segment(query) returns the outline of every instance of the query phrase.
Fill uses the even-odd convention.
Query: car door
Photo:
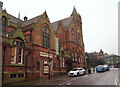
[[[80,74],[83,74],[83,70],[80,68],[79,70]]]

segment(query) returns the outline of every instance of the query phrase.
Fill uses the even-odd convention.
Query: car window
[[[98,66],[96,67],[98,68],[102,68],[104,66],[100,65]]]
[[[82,70],[84,69],[80,69],[78,70]]]
[[[73,69],[70,71],[77,71],[79,69]]]

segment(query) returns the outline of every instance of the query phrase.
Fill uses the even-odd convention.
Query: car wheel
[[[84,70],[84,76],[86,74]]]
[[[78,76],[81,74],[77,73],[77,77]]]

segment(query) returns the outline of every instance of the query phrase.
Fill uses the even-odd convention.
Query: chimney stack
[[[26,20],[28,19],[25,15],[24,20],[24,21],[28,21]]]

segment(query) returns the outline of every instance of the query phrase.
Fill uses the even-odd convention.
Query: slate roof
[[[15,23],[19,23],[17,22],[21,23],[24,22],[22,20],[13,16],[9,14],[8,15],[8,16],[11,22]]]
[[[116,57],[120,57],[119,55],[112,54],[110,55],[105,55],[104,58]]]
[[[70,17],[63,19],[52,23],[52,26],[54,31],[57,30],[58,24],[59,21],[61,21],[61,22],[63,26],[63,28],[68,28],[70,25],[73,18],[73,16],[70,16]]]
[[[8,16],[10,20],[10,22],[15,23],[15,24],[20,23],[21,24],[21,28],[22,27],[29,25],[33,23],[36,23],[37,21],[41,16],[41,15],[35,17],[26,21],[24,21],[9,14],[8,15]]]
[[[9,14],[8,15],[10,19],[10,21],[16,24],[19,23],[21,24],[21,27],[24,27],[33,23],[36,23],[38,21],[41,16],[45,14],[45,12],[42,14],[37,16],[26,21],[24,21]]]
[[[21,23],[21,27],[23,27],[29,25],[33,23],[36,23],[41,16],[40,14],[39,16],[37,16],[29,20],[25,21]]]
[[[33,23],[36,23],[43,14],[48,14],[46,12],[46,11],[41,15],[37,16],[33,18],[26,21],[24,21],[9,14],[8,15],[10,19],[10,21],[16,24],[19,23],[21,24],[21,27],[24,27]],[[66,28],[68,28],[70,25],[73,18],[73,16],[71,15],[70,17],[63,19],[52,23],[52,26],[54,31],[57,30],[58,24],[59,21],[61,21],[61,22],[63,26],[61,27]],[[72,14],[76,14],[77,14],[77,11],[75,7],[74,6],[74,10],[73,8]]]

